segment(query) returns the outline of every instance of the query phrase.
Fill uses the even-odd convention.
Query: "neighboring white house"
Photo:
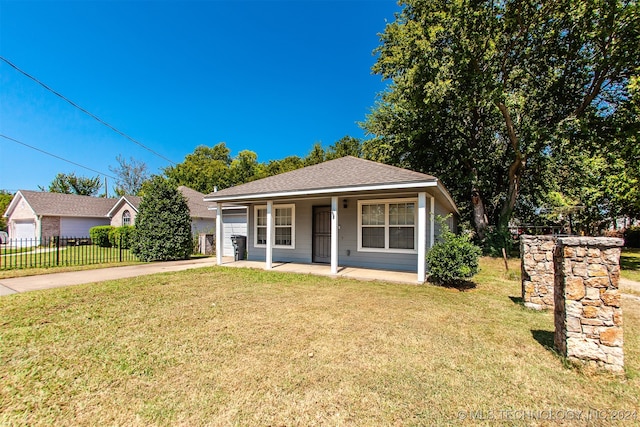
[[[110,218],[106,215],[117,199],[115,199],[25,190],[20,190],[15,194],[4,215],[7,219],[8,232],[10,239],[38,239],[56,236],[69,237],[89,237],[89,229],[95,226],[110,224]]]
[[[249,260],[264,261],[267,269],[272,268],[273,262],[325,263],[331,266],[331,273],[337,274],[338,266],[347,266],[417,272],[418,282],[424,282],[426,275],[426,253],[433,245],[439,232],[435,219],[436,215],[446,216],[451,213],[449,224],[454,230],[457,224],[458,211],[449,193],[438,179],[433,176],[349,156],[229,188],[207,195],[204,200],[223,210],[230,205],[247,205],[247,251]],[[217,219],[216,234],[225,238],[218,240],[218,263],[222,263],[221,241],[226,241],[224,215]]]
[[[39,239],[57,236],[66,237],[89,237],[89,229],[95,226],[104,225],[120,226],[125,225],[134,225],[139,209],[141,198],[136,196],[123,196],[118,199],[112,198],[103,198],[37,191],[20,190],[15,195],[4,215],[7,219],[9,238],[17,240],[32,240],[35,245]],[[190,210],[192,222],[192,231],[195,235],[203,233],[215,234],[216,211],[208,208],[211,206],[203,201],[204,194],[184,186],[177,188],[185,197]],[[224,243],[224,256],[233,256],[234,250],[230,239],[231,235],[247,235],[246,208],[237,206],[224,209],[226,239]]]

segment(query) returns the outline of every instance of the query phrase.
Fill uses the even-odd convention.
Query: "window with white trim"
[[[417,230],[417,199],[398,199],[396,200],[375,200],[358,202],[358,250],[363,251],[380,251],[416,253]]]
[[[292,204],[288,205],[274,205],[272,210],[273,214],[273,247],[278,248],[287,248],[291,249],[295,248],[295,205]],[[254,225],[254,246],[259,247],[266,247],[267,241],[267,207],[263,205],[254,207],[255,218]]]
[[[129,210],[125,210],[122,214],[122,224],[123,226],[127,226],[131,225],[131,216]]]

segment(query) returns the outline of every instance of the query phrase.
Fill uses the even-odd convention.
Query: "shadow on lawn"
[[[521,297],[509,296],[510,299],[513,303],[521,306],[524,307],[524,299]]]
[[[620,268],[624,270],[636,270],[640,271],[640,257],[636,256],[632,256],[624,254],[621,254],[620,259]]]
[[[456,280],[449,283],[438,283],[429,281],[430,284],[441,287],[451,289],[455,289],[462,292],[471,290],[477,287],[476,283],[468,280]]]
[[[531,330],[532,337],[546,349],[556,354],[557,353],[554,347],[554,331],[536,330]]]

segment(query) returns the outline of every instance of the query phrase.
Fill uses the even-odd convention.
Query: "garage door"
[[[60,225],[60,233],[61,237],[89,237],[89,229],[95,226],[110,225],[110,219],[93,218],[61,218]]]
[[[231,239],[231,235],[238,235],[247,236],[247,229],[246,214],[240,215],[232,215],[224,214],[224,229],[223,256],[234,256],[234,248]]]
[[[9,238],[18,240],[21,239],[36,239],[35,230],[35,223],[31,221],[15,221],[13,225],[13,230],[14,234]]]

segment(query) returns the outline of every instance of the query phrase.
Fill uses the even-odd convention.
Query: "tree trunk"
[[[473,217],[474,227],[476,231],[477,235],[480,240],[484,239],[486,235],[486,230],[488,226],[488,220],[485,209],[484,205],[483,200],[478,189],[474,187],[472,190],[471,200],[473,209]]]
[[[499,231],[508,231],[508,225],[511,219],[519,193],[521,180],[525,169],[526,161],[526,157],[521,151],[519,145],[519,138],[516,132],[514,123],[508,108],[503,102],[496,102],[496,105],[503,116],[507,132],[507,136],[514,153],[514,159],[509,168],[508,173],[509,184],[506,199],[503,204],[500,213],[497,226]]]
[[[499,231],[507,231],[509,223],[512,217],[519,193],[521,180],[525,169],[526,163],[525,157],[518,152],[516,152],[516,156],[509,168],[508,173],[509,185],[506,198],[503,203],[500,214],[497,226]]]

